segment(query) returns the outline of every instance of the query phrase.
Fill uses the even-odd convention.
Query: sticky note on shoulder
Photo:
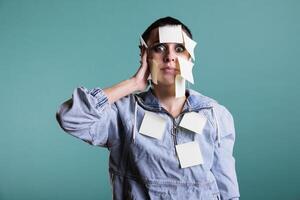
[[[160,43],[183,43],[183,40],[182,29],[181,25],[165,25],[167,26],[163,26],[159,27],[159,39]]]
[[[152,112],[145,111],[144,118],[143,117],[142,123],[140,127],[139,132],[144,135],[155,138],[160,140],[164,134],[167,122],[167,120],[161,116]]]
[[[194,142],[190,142],[182,144],[176,145],[176,150],[177,154],[180,164],[181,168],[185,168],[201,164],[203,164],[203,159],[199,144],[197,142],[193,141]]]
[[[194,112],[190,112],[185,114],[184,115],[179,125],[179,126],[187,129],[196,133],[201,134],[206,123],[207,122],[207,118],[202,114],[201,114]]]

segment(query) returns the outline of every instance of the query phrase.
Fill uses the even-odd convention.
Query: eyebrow
[[[157,40],[153,42],[150,46],[152,46],[156,44],[159,44],[160,43],[159,40]]]

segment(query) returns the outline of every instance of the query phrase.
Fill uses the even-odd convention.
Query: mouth
[[[161,72],[162,71],[167,74],[175,75],[180,72],[179,71],[179,70],[173,67],[167,67],[169,66],[161,68]]]

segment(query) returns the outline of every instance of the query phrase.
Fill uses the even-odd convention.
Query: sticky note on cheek
[[[163,26],[159,27],[159,39],[160,43],[183,43],[183,38],[181,25],[165,25],[167,26]]]
[[[194,84],[194,80],[193,76],[192,71],[194,65],[195,64],[189,61],[184,58],[182,58],[178,56],[177,59],[179,64],[180,70],[180,75],[185,79],[193,84]]]
[[[141,134],[158,139],[160,140],[164,134],[167,122],[167,120],[159,115],[152,112],[150,112],[146,111],[141,125],[139,131]]]
[[[186,89],[185,83],[185,79],[180,75],[176,75],[175,80],[175,94],[176,98],[183,97],[185,96],[185,87]]]
[[[194,40],[192,40],[183,30],[182,32],[184,41],[184,45],[186,49],[189,53],[192,59],[195,60],[194,51],[194,49],[197,44]]]
[[[158,64],[155,60],[151,60],[150,63],[150,70],[152,82],[155,84],[158,84],[157,80],[159,71]]]
[[[194,112],[190,112],[185,114],[184,115],[179,125],[181,127],[185,128],[194,132],[197,133],[201,134],[205,125],[207,121],[207,119],[204,115]]]

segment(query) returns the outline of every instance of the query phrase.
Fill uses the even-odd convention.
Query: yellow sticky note
[[[182,31],[184,43],[184,45],[186,49],[189,53],[193,60],[195,60],[194,51],[194,49],[197,44],[194,40],[193,40],[183,31]]]
[[[159,39],[160,43],[183,43],[183,40],[182,29],[181,25],[165,25],[167,26],[163,26],[159,27]]]
[[[175,80],[175,94],[176,98],[180,97],[184,97],[185,95],[185,90],[186,88],[185,83],[185,79],[180,75],[176,75]]]
[[[201,114],[194,112],[190,112],[185,114],[184,115],[179,125],[180,126],[189,130],[193,131],[193,132],[201,134],[205,125],[207,121],[207,118],[202,114]]]
[[[148,47],[146,43],[142,37],[141,35],[140,37],[140,41],[141,45],[146,47],[147,49]]]
[[[194,65],[195,64],[191,62],[185,59],[186,58],[177,57],[180,69],[180,75],[185,79],[193,84],[194,84],[194,80],[193,76],[192,71]]]
[[[194,142],[183,143],[185,144],[180,144],[175,146],[178,157],[180,164],[181,168],[185,168],[201,164],[203,164],[203,160],[202,155],[199,144],[197,142],[193,141]]]
[[[139,131],[141,134],[158,139],[161,139],[165,131],[166,123],[167,125],[167,120],[161,116],[152,112],[150,112],[146,111],[140,128]]]
[[[157,79],[159,71],[158,63],[154,60],[151,60],[150,63],[150,70],[152,82],[155,84],[159,84],[157,82]]]

